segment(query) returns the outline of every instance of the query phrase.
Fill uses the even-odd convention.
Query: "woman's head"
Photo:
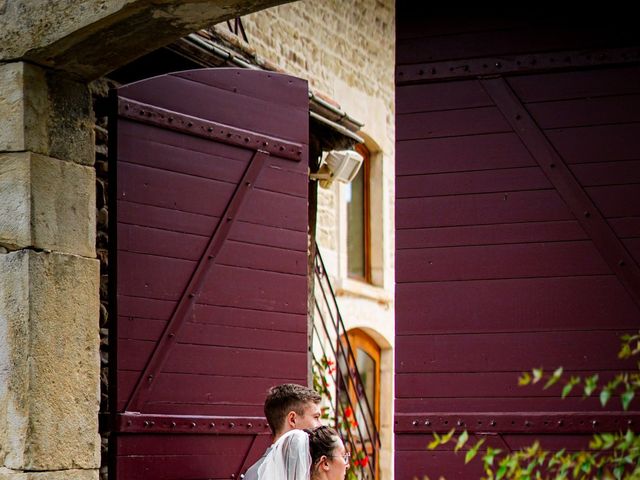
[[[323,426],[308,431],[311,460],[311,478],[315,479],[340,480],[344,479],[348,465],[348,455],[342,441],[335,430],[329,427]]]

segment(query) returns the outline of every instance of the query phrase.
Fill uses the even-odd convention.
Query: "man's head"
[[[312,389],[296,384],[283,384],[271,388],[265,401],[264,412],[270,427],[276,439],[288,431],[296,429],[312,429],[321,425],[320,395]]]

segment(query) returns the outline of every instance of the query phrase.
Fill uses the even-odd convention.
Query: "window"
[[[370,254],[370,155],[366,147],[359,145],[355,148],[364,158],[363,165],[355,178],[347,188],[347,272],[349,277],[371,283]]]
[[[373,464],[376,478],[379,477],[378,453],[370,441],[374,431],[380,432],[380,372],[381,350],[377,343],[364,331],[358,328],[347,331],[346,336],[353,352],[354,358],[349,358],[348,369],[343,358],[341,362],[341,370],[351,372],[346,384],[340,383],[339,394],[343,403],[352,406],[354,424],[362,432],[365,442],[352,445],[357,451],[362,450]],[[351,375],[357,370],[362,382],[358,386]],[[344,336],[341,342],[346,343]]]

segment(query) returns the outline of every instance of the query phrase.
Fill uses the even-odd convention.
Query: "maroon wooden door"
[[[112,164],[115,168],[116,271],[115,328],[115,395],[112,402],[115,426],[111,446],[115,461],[110,470],[117,480],[166,479],[234,479],[263,453],[270,440],[261,409],[267,388],[283,382],[307,383],[307,222],[308,95],[306,81],[287,76],[246,70],[214,69],[175,73],[135,83],[117,90],[117,122],[112,121]]]
[[[583,400],[578,389],[564,401],[560,399],[561,388],[517,387],[518,373],[541,365],[547,369],[563,366],[567,375],[597,373],[606,381],[630,364],[616,360],[620,334],[638,329],[640,306],[640,67],[624,46],[624,30],[615,40],[600,38],[602,31],[573,31],[562,22],[542,26],[521,18],[419,17],[408,2],[399,2],[397,88],[396,251],[396,478],[479,478],[483,474],[480,460],[465,467],[462,454],[454,454],[452,445],[432,452],[425,450],[432,431],[467,430],[503,451],[517,449],[539,439],[545,448],[583,448],[592,432],[623,429],[640,421],[638,412],[622,413],[618,399],[602,410],[596,397]],[[593,50],[599,41],[610,50]]]

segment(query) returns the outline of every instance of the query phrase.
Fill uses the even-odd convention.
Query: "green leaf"
[[[500,449],[495,449],[491,447],[488,447],[487,450],[486,454],[484,455],[483,460],[485,464],[485,466],[493,466],[493,464],[495,457],[501,453],[503,451]]]
[[[605,407],[611,397],[611,391],[607,388],[609,387],[604,387],[606,388],[603,388],[599,396],[602,407]]]
[[[541,379],[543,375],[543,369],[541,368],[535,368],[532,370],[533,376],[532,384],[533,382],[534,384],[541,380]]]
[[[624,472],[624,466],[618,466],[613,469],[613,471],[614,477],[619,480],[621,479]]]
[[[573,384],[569,383],[563,388],[561,396],[562,400],[563,399],[567,397],[570,393],[573,388]]]
[[[556,383],[560,378],[563,372],[563,368],[559,366],[553,373],[549,379],[544,386],[543,389],[547,389]]]
[[[486,440],[482,439],[481,439],[466,453],[465,458],[465,464],[469,463],[477,454],[478,451],[480,447],[484,442]]]
[[[452,428],[448,433],[442,436],[441,440],[441,444],[443,444],[443,445],[449,442],[453,436],[455,432],[455,428]]]
[[[622,393],[620,399],[621,397],[621,401],[624,411],[628,410],[629,405],[632,400],[634,397],[635,393],[634,391],[629,389]]]
[[[615,441],[615,435],[614,435],[610,433],[603,433],[601,437],[603,442],[603,446],[602,448],[603,450],[607,450],[609,449],[614,445]]]
[[[530,384],[532,379],[531,375],[527,372],[523,372],[518,378],[518,385],[521,386],[525,386]]]
[[[598,378],[599,378],[598,374],[594,374],[594,375],[585,379],[584,391],[584,395],[588,397],[589,396],[594,392],[597,387]]]
[[[440,445],[441,441],[441,440],[440,436],[436,433],[434,432],[433,434],[434,440],[433,440],[427,445],[427,449],[432,450],[436,448]]]
[[[497,470],[495,479],[498,480],[502,479],[507,472],[507,467],[508,466],[504,465]]]
[[[458,438],[456,445],[454,449],[455,452],[459,451],[465,444],[469,438],[468,432],[465,430]]]

